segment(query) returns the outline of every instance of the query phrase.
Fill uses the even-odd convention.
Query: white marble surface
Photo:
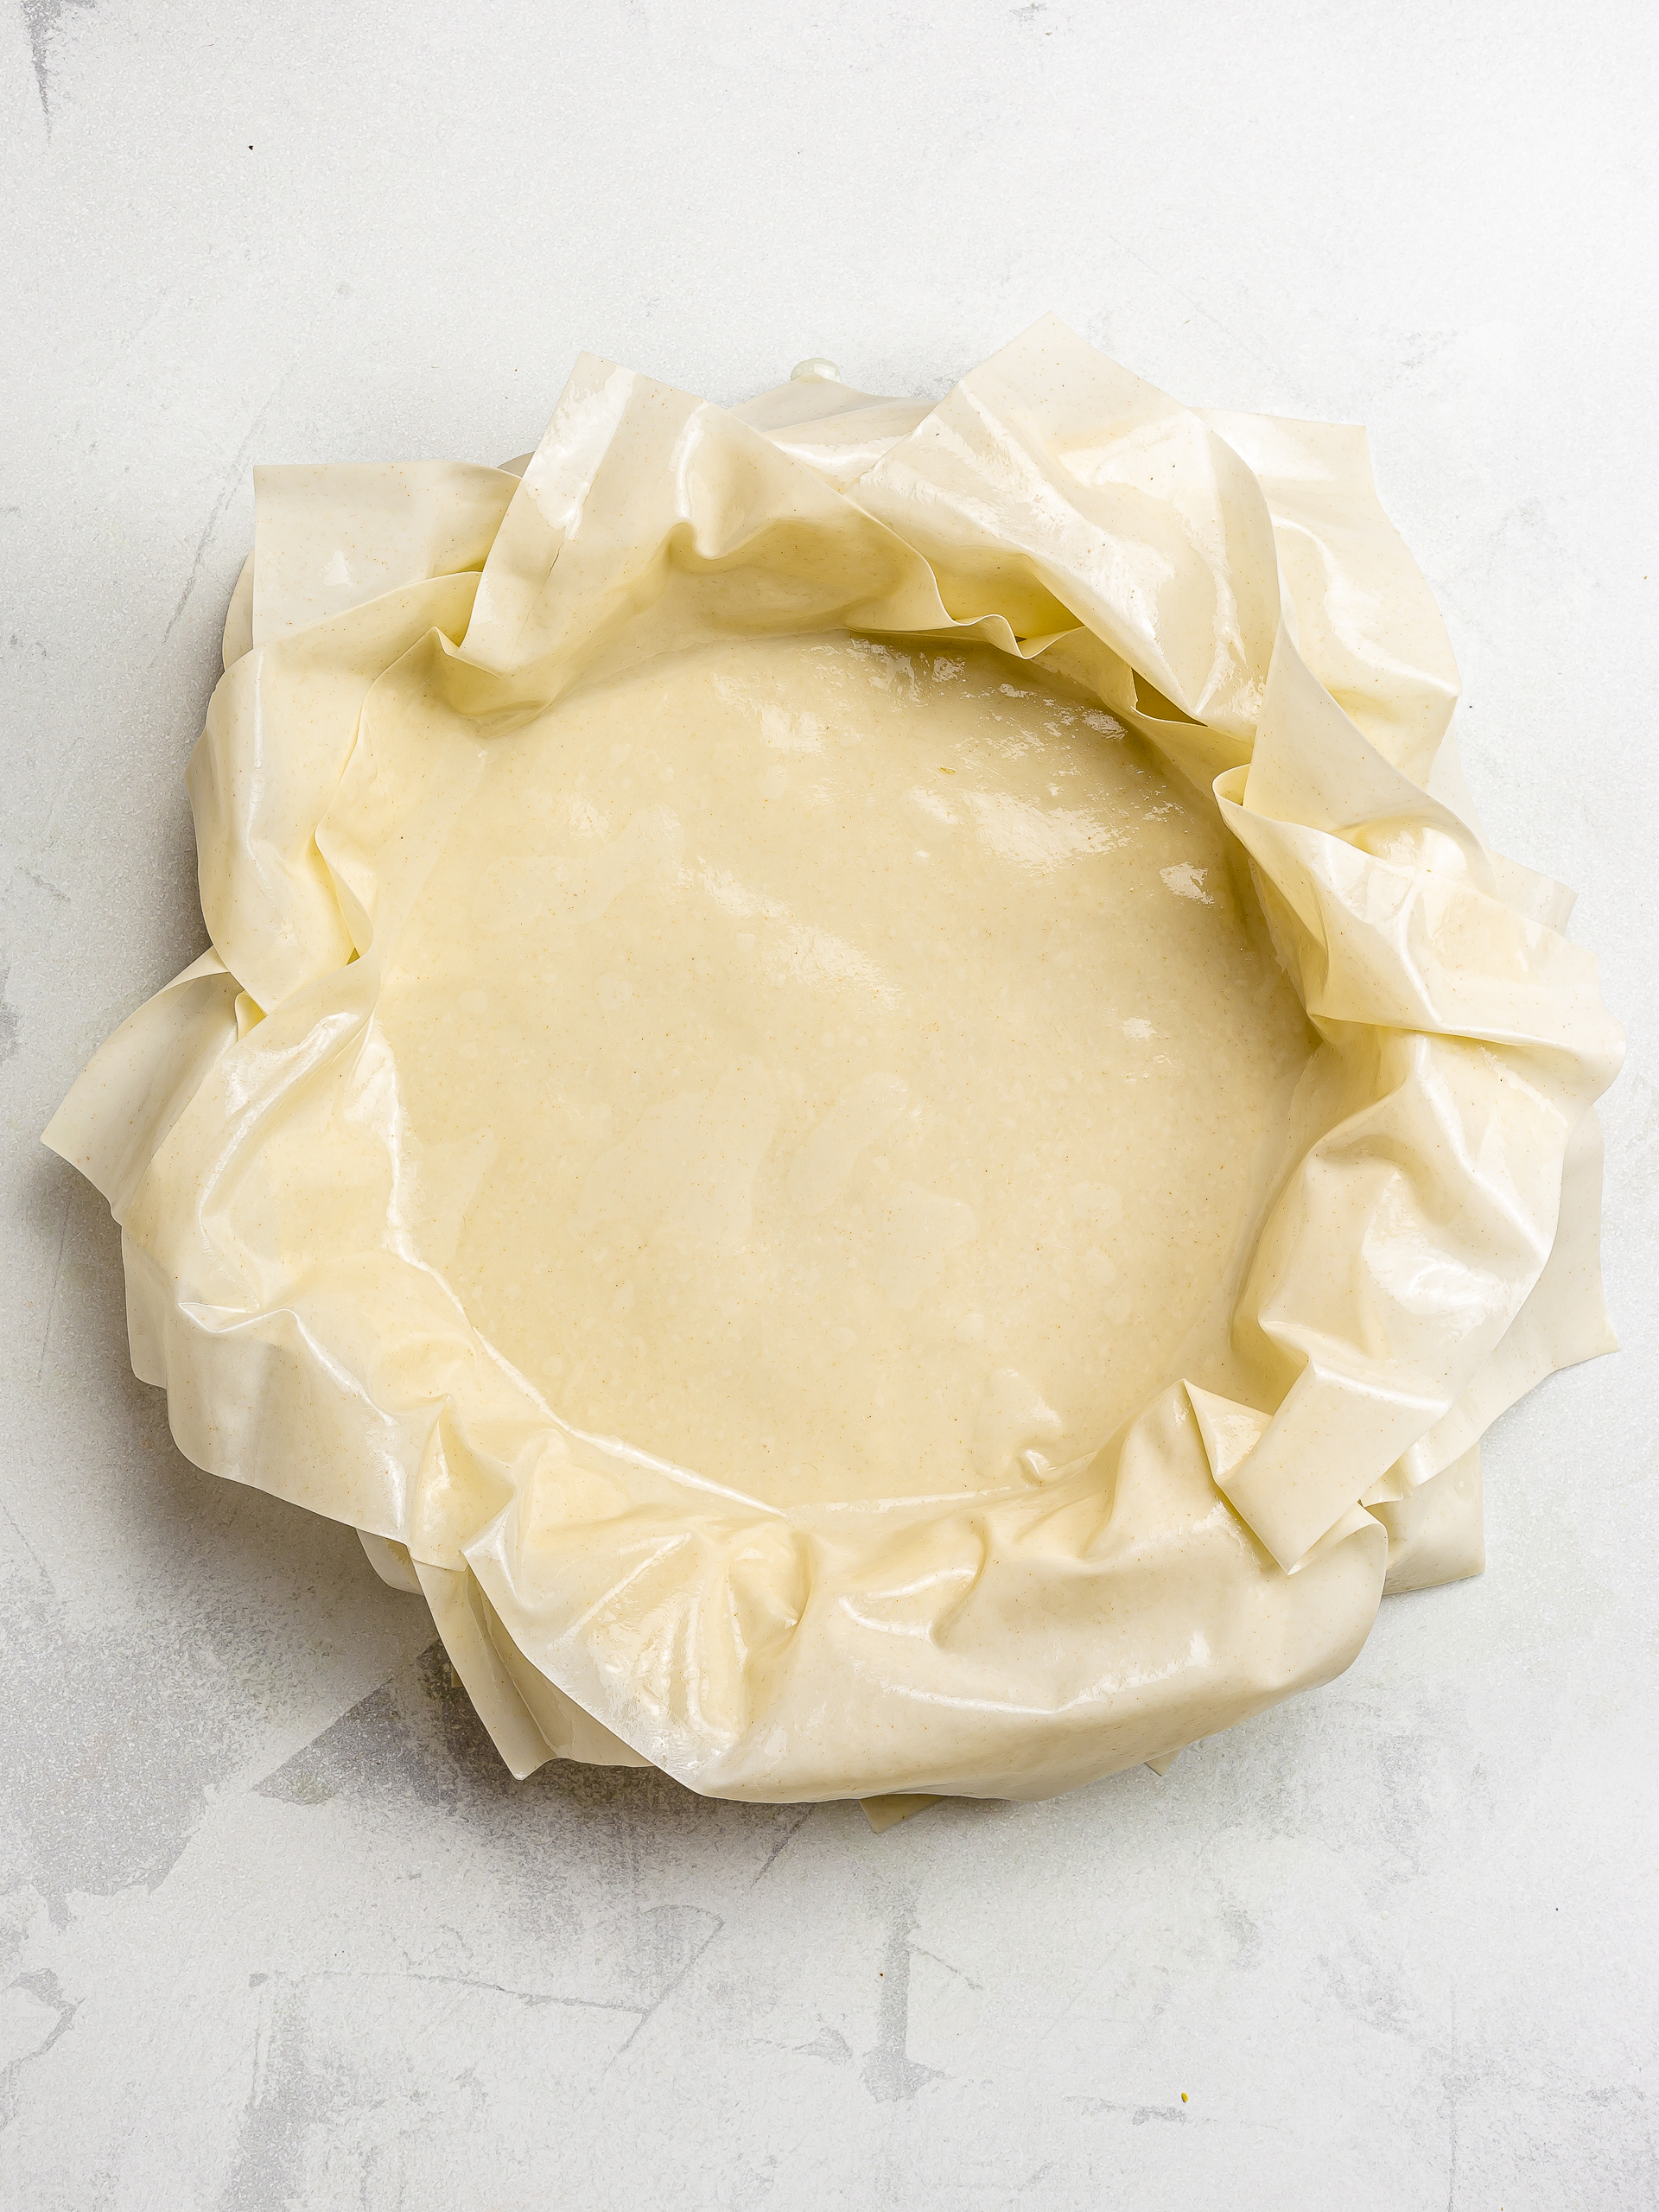
[[[4,862],[4,1521],[0,1522],[0,2196],[20,2208],[889,2207],[1483,2212],[1657,2202],[1655,1835],[1656,1058],[1652,726],[1656,693],[1654,16],[1632,4],[1125,5],[589,0],[583,5],[0,0],[0,152],[9,222],[0,474]],[[1390,1603],[1359,1662],[1335,1687],[1181,1758],[1046,1806],[941,1808],[878,1840],[856,1808],[749,1809],[701,1802],[648,1777],[553,1770],[512,1786],[445,1678],[420,1607],[373,1581],[352,1535],[193,1471],[125,1363],[118,1238],[99,1199],[35,1139],[91,1047],[201,944],[181,767],[202,714],[258,460],[507,454],[531,445],[582,345],[727,398],[823,352],[867,388],[934,391],[1050,305],[1137,370],[1197,401],[1367,422],[1385,497],[1437,587],[1465,675],[1465,758],[1497,841],[1583,890],[1577,923],[1631,1033],[1631,1064],[1609,1101],[1609,1283],[1624,1353],[1551,1382],[1489,1440],[1489,1571],[1482,1581]]]

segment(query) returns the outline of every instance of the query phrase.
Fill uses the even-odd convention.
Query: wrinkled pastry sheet
[[[1480,1433],[1545,1373],[1611,1345],[1599,1287],[1598,1096],[1620,1052],[1560,887],[1488,850],[1451,747],[1457,675],[1427,587],[1376,501],[1363,433],[1181,408],[1046,319],[930,407],[804,380],[730,411],[584,356],[534,454],[505,470],[448,463],[260,469],[255,548],[226,620],[224,673],[189,772],[210,950],[102,1048],[47,1134],[106,1193],[123,1230],[133,1358],[198,1464],[354,1524],[381,1573],[424,1594],[456,1668],[515,1773],[556,1757],[659,1766],[702,1792],[758,1800],[1046,1795],[1177,1749],[1344,1669],[1389,1591],[1452,1580],[1480,1567]]]

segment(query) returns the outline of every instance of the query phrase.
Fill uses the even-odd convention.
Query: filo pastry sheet
[[[104,1192],[122,1226],[133,1359],[195,1463],[354,1525],[382,1574],[420,1593],[505,1762],[651,1763],[701,1793],[754,1800],[1049,1795],[1182,1747],[1346,1668],[1385,1595],[1479,1570],[1481,1432],[1547,1372],[1611,1347],[1599,1286],[1598,1097],[1621,1050],[1587,955],[1563,936],[1570,894],[1487,848],[1451,746],[1457,672],[1427,588],[1376,501],[1361,431],[1181,407],[1046,318],[930,406],[808,377],[731,410],[584,356],[528,461],[264,468],[218,688],[189,772],[210,950],[124,1023],[80,1077],[46,1140]]]

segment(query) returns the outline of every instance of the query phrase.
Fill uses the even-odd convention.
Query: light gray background
[[[1655,14],[1630,6],[939,4],[455,5],[454,0],[0,0],[6,251],[0,504],[6,983],[0,1856],[0,2196],[19,2207],[709,2208],[1319,2208],[1348,2212],[1652,2207],[1656,2198],[1655,1280],[1659,1156],[1655,976]],[[118,1239],[100,1200],[35,1139],[93,1046],[202,944],[181,768],[201,720],[259,460],[508,454],[531,445],[582,346],[728,400],[823,352],[868,389],[934,392],[1051,305],[1133,368],[1195,402],[1368,423],[1384,498],[1433,579],[1465,676],[1465,758],[1497,842],[1569,882],[1633,1052],[1607,1104],[1609,1285],[1624,1353],[1552,1382],[1490,1438],[1485,1580],[1392,1603],[1338,1684],[1184,1756],[1042,1807],[943,1807],[877,1840],[856,1808],[750,1809],[699,1801],[658,1778],[556,1770],[512,1785],[448,1681],[420,1606],[373,1580],[353,1535],[194,1471],[170,1446],[161,1400],[127,1373]]]

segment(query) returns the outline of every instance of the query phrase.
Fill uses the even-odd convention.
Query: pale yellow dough
[[[381,1575],[421,1599],[506,1763],[652,1764],[707,1794],[767,1801],[868,1796],[883,1821],[941,1794],[1036,1798],[1177,1751],[1344,1668],[1388,1591],[1443,1583],[1481,1566],[1481,1433],[1544,1374],[1611,1344],[1599,1283],[1599,1095],[1620,1052],[1561,890],[1485,846],[1449,738],[1457,672],[1428,591],[1377,502],[1361,433],[1182,408],[1046,318],[933,404],[872,397],[817,375],[728,411],[592,356],[578,362],[537,450],[505,470],[437,461],[257,471],[256,545],[226,620],[225,670],[189,772],[209,951],[127,1020],[90,1064],[47,1134],[105,1193],[122,1227],[133,1360],[198,1464],[353,1524]]]
[[[388,961],[378,1016],[397,1064],[415,1160],[414,1243],[450,1280],[472,1319],[575,1427],[608,1434],[772,1503],[956,1493],[1034,1479],[1094,1452],[1184,1357],[1208,1382],[1224,1362],[1232,1300],[1218,1297],[1260,1189],[1263,1152],[1312,1042],[1212,813],[1115,716],[978,645],[951,652],[841,636],[711,645],[581,692],[513,735],[453,746],[454,818]],[[404,747],[430,753],[433,732],[417,716],[373,734],[375,777],[407,775]],[[349,777],[334,821],[350,830]]]

